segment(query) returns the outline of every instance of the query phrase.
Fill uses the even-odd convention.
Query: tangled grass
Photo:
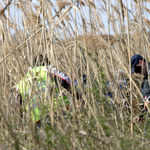
[[[113,3],[109,0],[95,1],[87,0],[69,1],[55,0],[57,1],[39,0],[36,2],[23,0],[13,1],[7,1],[3,0],[0,4],[1,8],[0,13],[0,68],[1,72],[0,77],[0,97],[1,102],[0,109],[1,118],[0,123],[0,134],[1,132],[0,145],[0,149],[149,149],[149,119],[147,114],[143,121],[133,126],[133,118],[142,111],[139,108],[141,96],[140,86],[143,77],[130,74],[130,59],[133,54],[139,53],[149,61],[149,14],[150,10],[146,6],[150,1],[142,1],[132,0],[128,2],[120,0]],[[65,116],[61,113],[62,108],[58,108],[58,114],[56,117],[53,111],[48,112],[50,119],[51,125],[46,124],[45,119],[45,115],[41,116],[41,130],[38,129],[30,117],[30,112],[23,111],[23,118],[21,118],[15,99],[15,87],[27,72],[29,67],[35,65],[33,61],[34,57],[41,53],[47,56],[53,65],[65,73],[71,78],[73,73],[78,82],[83,74],[87,74],[87,87],[82,87],[83,83],[79,82],[79,89],[82,94],[82,100],[85,106],[81,107],[81,103],[74,95],[75,91],[74,87],[71,94],[61,87],[60,91],[65,93],[72,102],[69,110],[65,110]],[[124,87],[122,91],[118,88],[118,84],[124,86],[124,84],[118,82],[123,79],[129,79],[128,85]],[[106,29],[102,13],[108,18],[108,29]],[[109,90],[113,95],[113,99],[105,95]],[[108,88],[107,81],[109,81],[114,84]],[[118,73],[120,69],[124,72],[122,74]],[[132,4],[130,8],[127,7],[130,2]],[[38,105],[43,105],[40,99]],[[124,107],[125,102],[129,108]],[[114,103],[110,103],[110,98]],[[51,100],[53,93],[51,93]],[[49,104],[47,101],[45,105]]]

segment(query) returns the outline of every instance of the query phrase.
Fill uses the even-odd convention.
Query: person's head
[[[50,64],[50,63],[49,59],[45,56],[45,57],[41,54],[37,55],[36,54],[34,61],[34,65],[39,66],[51,65]]]
[[[145,59],[141,56],[141,55],[137,54],[133,56],[132,55],[131,62],[131,69],[132,73],[135,72],[135,73],[139,73],[143,75],[147,72],[147,68]]]

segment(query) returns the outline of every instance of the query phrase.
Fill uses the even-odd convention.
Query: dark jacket
[[[146,95],[147,99],[150,95],[150,88],[148,80],[148,74],[150,70],[150,62],[148,65],[148,71],[145,73],[142,84],[141,85],[141,92],[143,96],[144,99]],[[149,99],[150,101],[150,98]]]
[[[143,100],[146,96],[150,101],[150,87],[148,79],[148,75],[150,71],[150,62],[148,65],[148,71],[145,73],[142,84],[141,85],[141,90],[140,90],[143,96],[142,103],[144,104],[144,100]],[[144,108],[144,105],[143,105],[142,104],[141,109],[143,113],[147,110],[142,108]],[[140,115],[141,119],[143,116],[144,115]]]

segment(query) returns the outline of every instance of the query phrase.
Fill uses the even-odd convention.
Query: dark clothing
[[[150,70],[150,62],[148,65],[148,70],[144,76],[143,81],[141,85],[141,92],[143,96],[144,99],[146,95],[147,99],[149,96],[149,101],[150,99],[150,88],[148,80],[148,74]]]
[[[142,114],[143,113],[147,111],[148,110],[144,109],[144,102],[143,99],[146,98],[148,98],[150,101],[150,88],[148,80],[148,74],[150,70],[150,62],[148,65],[148,71],[145,73],[142,84],[141,85],[141,90],[140,90],[143,96],[143,97],[142,101],[143,105],[141,105]],[[139,116],[140,118],[140,120],[143,116],[143,114]]]

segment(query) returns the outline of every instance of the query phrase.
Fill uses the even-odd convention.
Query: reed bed
[[[58,0],[53,1],[43,0],[32,1],[20,0],[16,1],[2,0],[0,3],[0,59],[0,98],[1,102],[0,109],[0,149],[95,149],[149,149],[150,145],[149,138],[150,137],[148,113],[140,123],[133,125],[133,118],[141,112],[140,108],[141,100],[140,86],[142,81],[142,76],[131,74],[130,67],[130,59],[133,54],[141,54],[149,62],[150,58],[149,51],[149,24],[149,15],[150,11],[148,6],[149,1],[132,0],[129,2],[120,0],[113,2],[106,0],[99,1],[85,0],[72,1]],[[75,93],[76,88],[72,87],[72,95],[60,86],[60,91],[65,93],[71,102],[69,110],[65,110],[66,114],[64,117],[61,112],[62,107],[58,108],[58,114],[56,117],[53,110],[46,113],[50,116],[51,125],[46,124],[44,114],[41,118],[42,125],[40,130],[30,118],[30,111],[23,110],[23,117],[20,116],[19,107],[17,107],[15,98],[16,92],[15,93],[16,86],[19,82],[26,74],[29,67],[35,66],[33,59],[38,53],[48,57],[52,64],[65,73],[72,79],[73,74],[79,83],[79,90],[82,94],[82,100],[77,100]],[[80,78],[83,74],[87,74],[87,85],[84,85]],[[38,105],[50,105],[49,101],[38,100]],[[122,82],[124,78],[129,80],[126,87]],[[53,100],[53,92],[51,92],[48,100]],[[108,92],[112,92],[113,98],[106,96]],[[120,91],[119,87],[120,83],[124,88]],[[108,81],[113,84],[108,86]],[[24,103],[21,108],[25,108]]]

